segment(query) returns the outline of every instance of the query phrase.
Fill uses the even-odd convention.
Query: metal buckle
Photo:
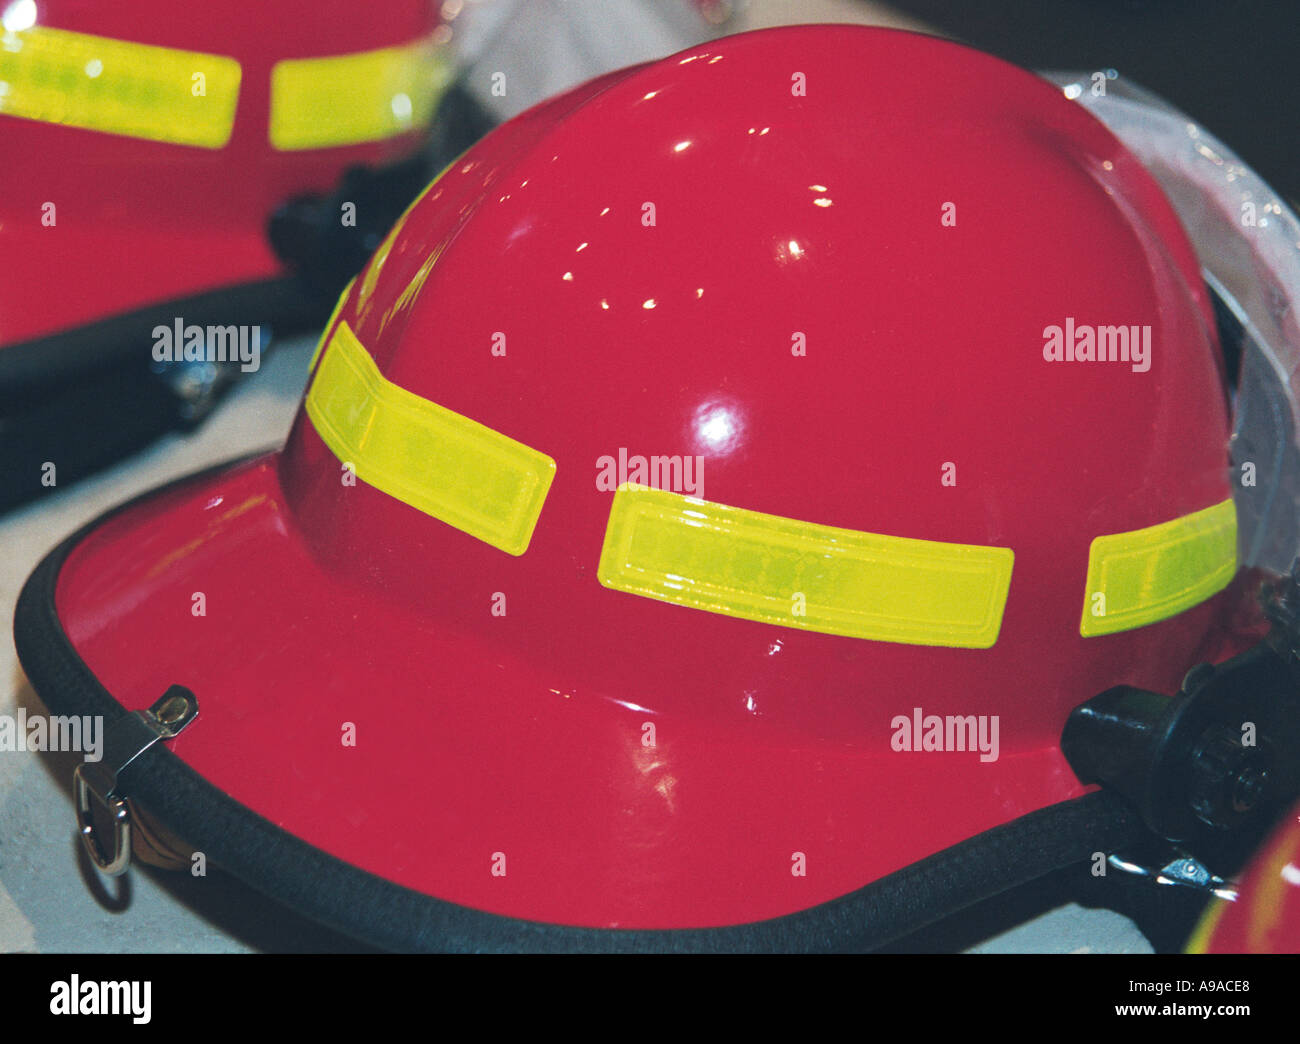
[[[1179,854],[1158,871],[1124,859],[1116,855],[1110,855],[1107,861],[1112,867],[1134,875],[1153,879],[1157,885],[1176,885],[1208,892],[1223,900],[1237,901],[1238,891],[1235,884],[1214,874],[1200,862],[1192,857]]]
[[[149,709],[128,713],[105,729],[104,754],[99,762],[83,762],[74,770],[74,785],[79,833],[85,849],[97,868],[108,876],[120,876],[129,868],[131,857],[132,819],[126,795],[118,791],[118,775],[139,756],[160,740],[169,740],[178,735],[197,717],[199,708],[195,695],[183,686],[172,685]],[[112,854],[107,854],[97,834],[94,822],[92,795],[109,811],[113,824]]]

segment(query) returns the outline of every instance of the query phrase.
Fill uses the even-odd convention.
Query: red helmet
[[[388,163],[413,152],[429,119],[440,72],[428,55],[437,18],[423,0],[384,0],[384,18],[353,3],[279,0],[274,3],[228,5],[219,13],[150,0],[105,5],[69,0],[4,0],[0,48],[0,131],[8,154],[24,162],[7,164],[0,221],[0,257],[6,258],[0,296],[0,349],[169,300],[260,282],[284,273],[264,233],[274,206],[299,192],[330,190],[348,166]]]
[[[1292,808],[1254,859],[1242,881],[1236,901],[1218,901],[1209,906],[1187,948],[1192,953],[1300,953],[1300,809],[1299,805]]]
[[[727,947],[739,938],[793,949],[813,924],[838,937],[880,909],[879,883],[958,843],[1085,792],[1058,746],[1070,710],[1116,683],[1170,693],[1198,657],[1221,651],[1222,592],[1236,573],[1235,518],[1227,471],[1228,411],[1209,304],[1188,239],[1154,181],[1108,130],[1049,84],[981,53],[920,35],[860,28],[794,27],[735,36],[600,79],[521,115],[456,162],[405,215],[343,298],[324,336],[304,403],[284,451],[194,478],[124,509],[69,541],[30,580],[18,617],[18,649],[37,688],[55,707],[146,708],[173,684],[193,691],[202,712],[141,783],[140,799],[190,842],[253,883],[365,937],[396,945],[643,946],[649,937],[580,929],[703,930],[674,939]]]

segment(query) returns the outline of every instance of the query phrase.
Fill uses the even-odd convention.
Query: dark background
[[[1300,86],[1300,0],[892,0],[891,6],[973,45],[1026,68],[1092,71],[1111,67],[1181,108],[1237,152],[1262,178],[1294,203],[1300,200],[1300,148],[1296,102]]]

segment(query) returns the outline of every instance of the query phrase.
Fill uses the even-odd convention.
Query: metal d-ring
[[[74,785],[79,835],[90,858],[99,870],[108,876],[119,876],[129,868],[131,857],[132,819],[126,795],[120,792],[118,776],[133,761],[157,742],[174,738],[198,716],[198,704],[193,692],[174,684],[149,709],[132,712],[116,720],[105,731],[103,758],[95,762],[84,761],[74,770]],[[97,800],[109,811],[113,824],[112,853],[107,852],[98,835],[94,820],[92,798]]]

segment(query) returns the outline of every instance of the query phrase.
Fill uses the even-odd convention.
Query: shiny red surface
[[[777,30],[730,38],[584,87],[496,131],[425,194],[342,310],[389,380],[553,456],[558,472],[527,553],[515,559],[342,474],[301,411],[283,454],[166,494],[104,524],[68,558],[56,600],[78,651],[127,707],[145,706],[171,682],[192,686],[204,710],[173,749],[214,784],[311,843],[409,887],[485,910],[562,923],[656,927],[726,924],[783,914],[830,899],[1015,816],[1083,792],[1056,748],[1069,709],[1122,681],[1169,693],[1216,637],[1222,598],[1141,630],[1085,640],[1079,636],[1089,544],[1095,536],[1153,525],[1225,499],[1228,425],[1208,312],[1190,248],[1155,184],[1107,131],[1047,84],[984,55],[917,35],[842,27]],[[990,650],[927,648],[820,635],[709,614],[605,589],[595,575],[612,494],[596,489],[597,459],[628,453],[705,455],[705,499],[835,526],[934,540],[1012,547],[1017,555],[1000,639]],[[1064,321],[1153,325],[1153,366],[1045,363],[1042,329]],[[892,719],[919,706],[928,714],[999,715],[1001,756],[891,750]],[[945,201],[958,204],[956,228],[939,223]],[[343,722],[357,724],[357,747],[340,745]],[[940,485],[943,462],[957,463],[957,486]],[[807,97],[790,95],[794,71],[807,74]],[[791,355],[792,332],[807,334],[807,357]],[[193,592],[206,593],[207,617],[191,616]],[[507,854],[507,876],[491,875],[493,852]],[[493,333],[506,333],[506,357],[491,354]],[[494,592],[506,594],[507,616],[491,615]],[[807,876],[791,874],[793,853],[806,854]],[[640,221],[647,200],[658,208],[654,228]]]
[[[1216,903],[1206,915],[1204,944],[1196,952],[1225,953],[1300,953],[1300,805],[1295,805],[1257,855],[1240,883],[1238,901]]]
[[[419,139],[416,133],[367,145],[278,153],[267,141],[271,69],[281,59],[332,55],[402,44],[429,33],[437,19],[428,0],[378,0],[364,5],[347,0],[245,0],[229,4],[179,4],[164,0],[37,0],[38,25],[148,44],[236,57],[243,71],[232,139],[219,151],[161,143],[0,115],[0,334],[0,346],[43,336],[162,301],[283,274],[264,233],[274,206],[299,193],[330,190],[346,167],[394,160],[410,153]],[[49,200],[56,204],[57,226],[42,226],[42,205]]]

